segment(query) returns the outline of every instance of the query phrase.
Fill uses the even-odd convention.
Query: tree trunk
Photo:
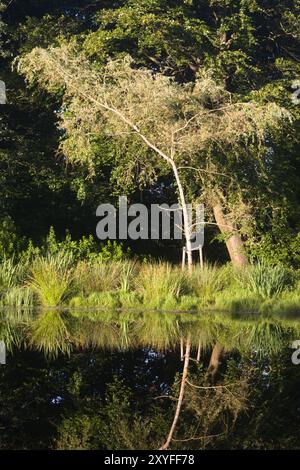
[[[218,226],[222,234],[224,234],[226,238],[225,242],[231,261],[234,266],[244,266],[248,264],[248,260],[245,253],[244,249],[243,242],[240,236],[235,230],[232,224],[229,222],[227,220],[222,207],[220,203],[214,205],[213,210],[215,219]]]
[[[222,346],[218,343],[216,343],[212,351],[210,360],[207,372],[207,375],[213,379],[214,379],[215,376],[219,368],[220,362],[221,364],[221,359],[223,352],[224,351]]]
[[[196,361],[198,363],[200,362],[201,354],[201,350],[202,346],[201,341],[199,341],[198,346]]]
[[[191,337],[189,333],[187,340],[185,354],[184,359],[185,357],[184,363],[181,384],[180,391],[176,409],[172,425],[165,443],[161,446],[159,450],[167,450],[173,437],[179,417],[183,401],[186,382],[187,377],[188,373],[188,369],[190,356],[191,341]]]
[[[184,191],[179,175],[176,163],[172,160],[171,164],[174,175],[177,185],[179,191],[179,195],[182,208],[183,216],[183,220],[184,232],[186,243],[186,250],[188,266],[188,269],[191,273],[193,265],[192,252],[191,234],[191,230],[189,216]]]

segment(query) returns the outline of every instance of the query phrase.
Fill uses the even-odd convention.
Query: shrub
[[[70,293],[72,284],[72,270],[71,266],[72,262],[72,256],[63,252],[55,255],[48,255],[45,257],[40,257],[36,258],[32,265],[29,286],[34,290],[43,306],[54,307],[60,305],[67,297]]]
[[[18,269],[17,265],[15,265],[12,259],[3,259],[1,263],[0,264],[0,296],[4,294],[10,289],[14,287],[17,283],[18,275]]]
[[[181,296],[189,293],[189,285],[188,276],[178,268],[173,268],[168,264],[161,263],[157,264],[146,265],[141,268],[137,280],[137,289],[143,297],[144,305],[155,308],[163,308],[163,306],[166,301],[170,304],[170,299],[174,299],[175,302],[179,301]]]
[[[224,279],[225,275],[225,271],[221,271],[221,269],[214,265],[204,264],[203,269],[195,268],[192,274],[191,281],[191,286],[194,293],[200,300],[201,302],[206,303],[213,302],[217,293],[223,289],[225,283]]]
[[[280,265],[274,266],[267,265],[263,262],[260,262],[253,266],[252,266],[246,271],[244,280],[246,281],[246,285],[250,291],[261,296],[263,298],[269,298],[273,296],[281,293],[288,287],[292,284],[292,278],[290,270]]]
[[[65,321],[64,320],[62,312],[55,310],[44,311],[33,321],[31,334],[30,343],[39,350],[43,351],[45,355],[56,356],[59,352],[66,353],[70,352],[71,346],[70,335]]]

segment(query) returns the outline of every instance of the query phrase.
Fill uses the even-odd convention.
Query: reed
[[[71,255],[64,252],[53,255],[48,255],[44,257],[40,257],[36,258],[31,267],[31,273],[28,285],[36,294],[40,304],[46,307],[55,307],[63,304],[71,292],[73,279],[72,260]]]

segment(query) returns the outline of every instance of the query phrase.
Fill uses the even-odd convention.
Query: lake
[[[119,311],[43,309],[39,311],[6,309],[1,313],[0,338],[5,343],[7,351],[6,364],[0,366],[0,429],[0,449],[94,449],[117,450],[160,449],[165,445],[172,450],[215,449],[291,449],[300,448],[297,437],[300,423],[300,365],[296,365],[298,352],[290,346],[300,337],[300,323],[294,318],[274,318],[255,314],[231,315],[221,312],[188,313],[147,311]]]

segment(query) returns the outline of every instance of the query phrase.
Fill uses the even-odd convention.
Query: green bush
[[[59,252],[55,255],[48,254],[46,257],[37,257],[32,264],[29,285],[37,295],[40,302],[43,306],[53,307],[61,305],[70,293],[73,279],[73,274],[71,266],[73,261],[71,255],[65,252],[59,253]]]
[[[261,296],[263,298],[269,298],[275,295],[279,295],[292,284],[293,280],[290,270],[281,265],[271,266],[264,262],[260,262],[252,266],[246,271],[245,281],[247,286],[250,291]]]
[[[187,274],[183,272],[178,268],[172,268],[171,265],[164,263],[159,263],[157,264],[143,265],[136,280],[136,287],[138,292],[142,295],[144,304],[145,305],[151,308],[157,308],[161,309],[166,307],[170,308],[171,304],[175,308],[182,295],[189,294],[189,282]]]

